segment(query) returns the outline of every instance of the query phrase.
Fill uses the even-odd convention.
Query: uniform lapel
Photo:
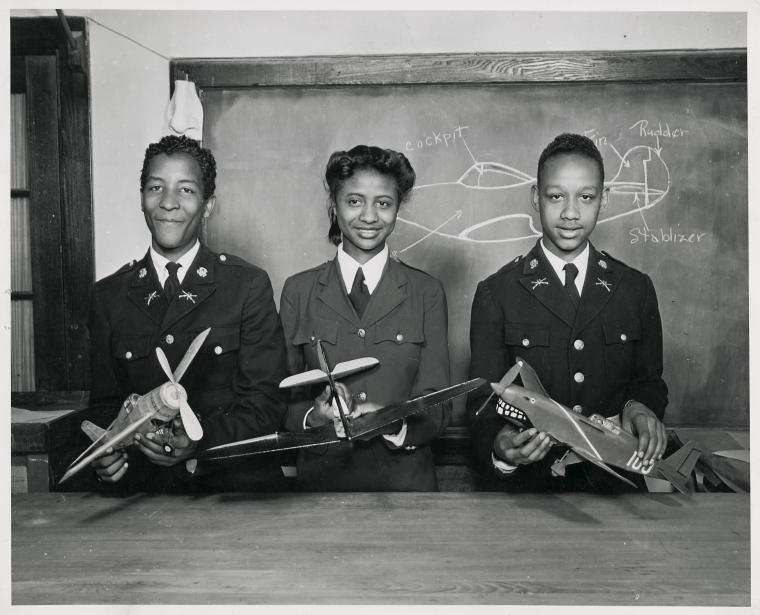
[[[317,299],[323,303],[339,315],[344,319],[358,324],[359,319],[346,293],[340,273],[337,257],[330,261],[320,274],[318,281],[320,288],[317,295]]]
[[[576,317],[576,310],[570,298],[565,291],[564,287],[546,258],[538,242],[523,260],[523,269],[520,284],[526,289],[528,293],[541,303],[549,310],[572,327]]]
[[[590,257],[577,317],[576,328],[579,332],[592,320],[596,317],[610,299],[617,288],[622,273],[614,261],[608,258],[591,246]]]
[[[167,306],[162,287],[158,284],[158,279],[148,252],[134,268],[131,274],[132,278],[127,293],[129,300],[142,312],[155,322],[159,323],[166,310]]]
[[[379,283],[372,294],[362,321],[366,325],[370,325],[380,320],[399,305],[406,300],[408,279],[400,264],[389,257]]]
[[[166,329],[196,309],[209,297],[216,291],[215,278],[215,269],[217,265],[215,255],[201,244],[198,254],[191,265],[182,282],[179,294],[170,304],[162,321],[162,330]]]

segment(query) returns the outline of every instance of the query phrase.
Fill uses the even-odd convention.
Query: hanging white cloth
[[[183,135],[196,140],[202,140],[203,115],[203,108],[197,93],[195,85],[192,81],[176,80],[173,95],[167,107],[168,134]]]

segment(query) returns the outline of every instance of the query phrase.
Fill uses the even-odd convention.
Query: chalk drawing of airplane
[[[397,219],[422,236],[405,247],[394,252],[401,253],[434,236],[460,241],[481,244],[513,242],[540,237],[542,233],[532,214],[526,213],[531,199],[525,189],[535,183],[535,178],[513,167],[494,161],[482,162],[475,161],[457,180],[420,184],[414,188],[415,196]],[[671,182],[669,170],[661,155],[661,148],[639,145],[630,148],[622,156],[615,151],[619,159],[615,173],[605,184],[611,193],[608,208],[597,224],[602,224],[655,207],[661,203],[670,190]],[[451,192],[451,186],[474,192],[492,193],[523,188],[513,202],[491,196],[477,197],[467,193],[457,194]],[[434,191],[443,188],[444,192],[437,199]]]

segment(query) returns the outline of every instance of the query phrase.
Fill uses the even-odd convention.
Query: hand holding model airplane
[[[543,387],[535,371],[519,356],[516,363],[499,383],[492,383],[491,388],[505,403],[506,407],[497,411],[510,421],[523,426],[521,419],[526,416],[536,429],[549,435],[553,442],[566,445],[569,450],[551,466],[555,475],[564,476],[566,466],[583,461],[590,462],[623,481],[635,487],[633,483],[610,467],[612,466],[644,476],[667,479],[681,492],[689,492],[688,481],[701,452],[695,442],[689,442],[666,459],[644,465],[638,453],[638,438],[624,429],[614,420],[595,415],[587,417],[568,408],[551,398]],[[515,385],[514,380],[519,374],[524,386]]]
[[[187,436],[194,441],[200,440],[203,435],[202,427],[187,401],[187,393],[179,382],[204,342],[211,329],[207,328],[194,339],[173,374],[162,348],[156,347],[157,360],[170,381],[141,396],[133,394],[123,404],[115,420],[105,430],[88,421],[82,421],[82,430],[94,441],[69,467],[59,483],[64,482],[111,448],[117,450],[131,444],[130,436],[135,433],[146,434],[152,431],[158,435],[154,440],[162,443],[166,452],[171,452],[171,426],[167,427],[179,413]],[[101,441],[101,445],[92,450]]]
[[[369,357],[343,362],[330,369],[321,341],[317,340],[317,351],[321,369],[295,375],[282,381],[281,388],[327,381],[330,394],[327,403],[333,403],[337,412],[336,421],[305,432],[278,432],[264,436],[217,446],[201,452],[199,458],[205,460],[219,460],[250,455],[315,446],[349,440],[367,440],[387,432],[391,424],[467,393],[485,384],[485,380],[481,378],[472,380],[404,402],[379,408],[373,404],[361,404],[352,409],[348,407],[336,384],[336,378],[370,368],[380,363],[377,359]]]

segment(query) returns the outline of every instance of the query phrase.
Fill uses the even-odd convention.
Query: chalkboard
[[[417,172],[417,185],[409,202],[403,205],[389,245],[394,256],[443,280],[449,303],[449,333],[453,382],[466,379],[469,360],[469,324],[471,303],[476,284],[517,255],[527,252],[540,235],[539,219],[529,204],[540,150],[557,134],[568,131],[586,134],[597,143],[604,158],[610,202],[591,239],[596,247],[651,275],[658,294],[664,330],[665,378],[671,390],[667,424],[749,427],[749,398],[746,72],[735,64],[741,53],[730,52],[728,69],[703,79],[705,60],[692,52],[689,66],[699,66],[689,75],[661,67],[684,60],[673,56],[646,75],[628,55],[628,75],[612,69],[565,79],[475,79],[438,78],[414,84],[397,75],[354,84],[295,83],[274,79],[275,86],[249,85],[236,74],[232,85],[215,81],[225,70],[196,61],[175,66],[199,81],[205,113],[204,144],[214,151],[218,164],[217,210],[206,229],[210,246],[238,254],[268,270],[278,298],[285,277],[331,258],[335,250],[327,241],[327,200],[321,177],[330,152],[365,142],[405,152]],[[464,421],[462,405],[458,405],[454,422]]]

